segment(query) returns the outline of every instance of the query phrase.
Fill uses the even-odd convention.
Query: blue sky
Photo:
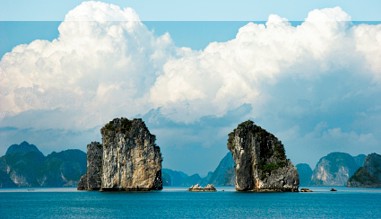
[[[199,20],[203,21],[208,20],[218,20],[227,21],[236,20],[240,21],[245,20],[267,20],[269,14],[277,14],[290,20],[304,20],[308,12],[314,9],[339,6],[351,15],[353,20],[364,21],[368,21],[381,20],[381,16],[378,9],[381,8],[381,2],[377,0],[350,1],[344,0],[292,0],[286,1],[270,0],[266,1],[250,0],[223,1],[211,0],[207,1],[197,0],[187,0],[183,1],[169,0],[163,0],[159,1],[153,0],[112,0],[114,1],[103,1],[125,7],[133,7],[139,14],[141,20],[150,21],[176,21],[183,20],[192,21]],[[64,19],[64,15],[70,10],[82,2],[81,0],[61,1],[39,0],[30,1],[26,0],[2,0],[2,6],[0,9],[0,20],[18,20],[25,21],[29,20],[40,21],[60,21]]]
[[[320,157],[334,151],[344,151],[352,154],[381,152],[381,85],[381,24],[368,20],[381,20],[381,15],[375,10],[381,6],[378,1],[364,1],[357,3],[346,1],[289,1],[285,4],[278,1],[236,1],[231,3],[192,1],[126,1],[104,1],[115,5],[91,2],[84,4],[79,1],[32,1],[4,1],[0,11],[0,147],[0,154],[4,153],[8,145],[26,140],[39,146],[44,153],[71,148],[85,149],[86,144],[94,140],[101,140],[99,128],[114,117],[143,117],[162,149],[165,167],[204,175],[215,168],[227,151],[226,146],[227,134],[241,122],[251,119],[280,138],[285,146],[288,157],[295,163],[304,162],[314,165]],[[301,21],[289,23],[283,19]],[[78,22],[85,19],[97,22]],[[262,20],[253,23],[249,20]]]

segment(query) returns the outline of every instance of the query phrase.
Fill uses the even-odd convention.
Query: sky
[[[71,148],[86,150],[86,145],[94,140],[101,141],[99,130],[104,124],[116,117],[143,118],[162,150],[164,167],[204,175],[215,168],[226,153],[227,135],[240,123],[249,119],[277,136],[284,144],[287,155],[294,164],[305,162],[313,167],[320,157],[335,151],[347,152],[353,155],[375,152],[381,153],[381,35],[380,14],[375,10],[381,6],[377,1],[363,1],[359,3],[344,1],[292,1],[285,4],[278,1],[237,1],[233,4],[214,1],[184,1],[180,4],[170,0],[156,1],[62,1],[54,3],[42,0],[30,1],[3,1],[0,13],[0,154],[4,154],[8,146],[26,140],[38,146],[44,154]]]
[[[261,1],[257,0],[238,0],[232,1],[210,0],[206,1],[200,0],[130,0],[104,0],[103,2],[114,4],[123,8],[128,7],[134,8],[143,22],[144,21],[244,21],[248,20],[265,21],[270,14],[277,14],[290,20],[304,20],[308,12],[315,9],[340,6],[344,10],[352,16],[353,20],[362,21],[369,21],[380,20],[379,8],[381,8],[381,2],[377,0],[350,1],[346,0],[290,0],[286,1],[272,0]],[[2,0],[0,10],[0,20],[25,21],[62,21],[68,11],[85,1],[81,0],[60,1],[42,0]]]

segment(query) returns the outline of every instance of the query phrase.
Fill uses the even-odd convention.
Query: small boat
[[[330,192],[331,191],[332,192],[336,192],[337,190],[335,188],[331,188]]]

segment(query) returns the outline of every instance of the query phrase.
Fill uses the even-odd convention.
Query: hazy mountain
[[[348,180],[348,184],[347,185],[351,187],[381,187],[381,155],[375,153],[371,153],[373,154],[368,155],[365,160],[364,165],[356,171],[354,175]]]
[[[312,174],[313,172],[311,168],[308,164],[304,163],[299,163],[301,164],[297,164],[296,166],[299,176],[299,185],[302,186],[309,186],[311,184],[311,180]]]
[[[164,186],[190,186],[199,183],[201,183],[202,179],[198,174],[196,174],[189,176],[183,172],[164,168],[162,169],[163,185]]]
[[[45,160],[43,171],[46,179],[43,186],[51,186],[55,187],[66,186],[77,186],[78,181],[82,175],[86,172],[86,154],[79,150],[67,150],[60,152],[54,152],[48,155]]]
[[[350,155],[346,153],[337,152],[333,152],[321,158],[314,169],[311,181],[311,185],[322,186],[342,186],[346,185],[348,180],[355,172],[360,166],[359,163],[361,163],[361,156],[357,156],[356,159]]]
[[[359,167],[363,166],[366,158],[367,156],[364,154],[360,154],[358,155],[353,157],[356,163]]]
[[[5,157],[1,157],[0,160],[0,188],[5,187],[15,187],[17,186],[10,178],[7,171],[8,171],[8,169],[6,163]]]
[[[0,158],[0,187],[51,187],[72,186],[76,186],[79,179],[86,171],[86,154],[79,150],[67,150],[58,153],[54,152],[45,157],[38,149],[35,145],[30,144],[27,142],[23,142],[19,145],[15,144],[10,146],[4,156]]]
[[[234,169],[234,162],[230,151],[220,162],[215,171],[209,172],[206,177],[202,178],[197,174],[190,176],[180,171],[176,171],[168,169],[162,169],[163,183],[164,186],[190,186],[195,184],[199,184],[204,186],[208,184],[213,184],[216,186],[233,186],[235,178]]]
[[[39,151],[35,145],[30,144],[26,142],[22,142],[22,143],[18,145],[14,144],[9,147],[4,157],[3,156],[6,173],[11,181],[16,185],[20,187],[31,187],[40,186],[43,175],[42,171],[44,164],[45,158],[43,154]]]
[[[42,152],[40,152],[38,148],[36,146],[25,141],[24,141],[18,145],[16,144],[12,144],[14,145],[9,146],[6,152],[6,155],[13,155],[15,154],[20,155],[24,155],[31,152],[35,152],[36,153],[40,155],[38,156],[43,156]]]
[[[235,182],[234,161],[231,153],[230,152],[226,154],[226,155],[220,162],[216,169],[215,170],[211,175],[209,181],[208,179],[208,184],[213,184],[216,186],[234,186]]]

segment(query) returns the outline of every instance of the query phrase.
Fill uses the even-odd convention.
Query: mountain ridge
[[[86,155],[83,151],[76,149],[71,149],[58,152],[52,152],[45,157],[38,147],[25,141],[24,141],[19,144],[14,144],[8,147],[6,154],[0,158],[0,187],[53,187],[76,186],[80,176],[86,171]]]

